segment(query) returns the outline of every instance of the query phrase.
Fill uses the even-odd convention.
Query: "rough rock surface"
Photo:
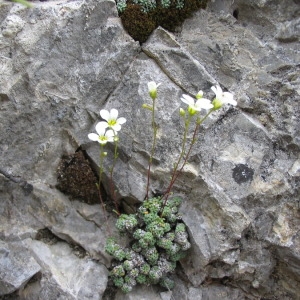
[[[10,243],[8,244],[0,240],[1,257],[0,266],[0,278],[1,276],[0,285],[0,295],[3,295],[11,293],[24,286],[29,280],[31,278],[41,270],[40,266],[30,254],[26,248],[19,242]]]
[[[147,42],[140,46],[123,29],[113,1],[79,0],[36,2],[33,9],[6,3],[0,3],[0,154],[0,214],[0,296],[15,299],[179,299],[197,300],[274,299],[299,299],[300,277],[299,201],[300,197],[300,72],[299,29],[300,11],[299,0],[261,0],[257,1],[235,0],[216,0],[209,3],[207,9],[198,11],[173,34],[158,27]],[[185,199],[180,211],[189,231],[192,247],[174,277],[177,286],[170,292],[154,287],[136,287],[128,296],[106,290],[110,257],[104,253],[105,238],[114,232],[115,215],[109,214],[107,220],[99,204],[89,204],[72,200],[56,189],[58,165],[62,156],[85,150],[94,167],[98,164],[99,146],[88,140],[87,134],[93,131],[101,108],[116,108],[127,120],[120,133],[120,156],[115,168],[114,182],[119,200],[126,211],[134,211],[134,205],[145,198],[147,165],[152,140],[150,113],[140,107],[144,103],[150,103],[146,85],[150,79],[160,83],[157,107],[158,138],[151,176],[150,192],[156,194],[166,191],[173,161],[179,155],[183,126],[178,111],[182,93],[194,95],[202,88],[207,98],[214,97],[209,87],[218,82],[224,89],[234,93],[238,107],[225,107],[213,114],[203,125],[188,164],[173,189]],[[104,181],[108,194],[107,171],[112,161],[110,153],[105,161]]]

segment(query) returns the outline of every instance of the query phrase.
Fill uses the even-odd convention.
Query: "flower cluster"
[[[187,110],[190,116],[192,116],[199,112],[203,109],[209,109],[216,110],[220,108],[225,104],[237,105],[237,103],[233,98],[233,94],[232,94],[228,92],[223,92],[220,86],[216,85],[211,87],[212,91],[215,93],[215,97],[212,102],[209,99],[203,98],[203,91],[201,90],[198,92],[195,99],[188,95],[184,94],[181,99],[184,103],[188,105],[188,109]],[[181,108],[180,113],[182,116],[185,115],[185,111]]]
[[[95,133],[90,133],[88,136],[89,140],[96,141],[100,143],[100,145],[104,146],[107,142],[112,142],[117,139],[117,132],[121,130],[121,125],[125,123],[126,121],[125,117],[118,118],[118,110],[112,108],[110,112],[104,109],[103,109],[101,110],[100,111],[100,115],[105,121],[98,122],[95,127],[97,134]]]
[[[113,256],[116,260],[115,266],[111,270],[110,275],[113,280],[115,286],[120,288],[125,293],[129,293],[136,284],[158,284],[169,289],[173,289],[174,283],[169,274],[175,271],[177,261],[184,257],[185,251],[190,248],[186,226],[181,222],[181,217],[178,213],[178,208],[181,203],[181,198],[176,197],[168,200],[162,212],[163,200],[159,198],[152,198],[144,201],[135,214],[128,215],[122,214],[117,221],[116,226],[120,232],[126,232],[132,238],[131,248],[123,248],[117,244],[115,240],[111,239],[108,240],[105,249],[107,253]]]

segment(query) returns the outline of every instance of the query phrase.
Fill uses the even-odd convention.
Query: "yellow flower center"
[[[117,122],[114,118],[113,120],[109,120],[108,123],[109,126],[113,126],[117,124]]]

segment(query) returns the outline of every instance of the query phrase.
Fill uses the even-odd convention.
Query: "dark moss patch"
[[[82,151],[79,151],[74,154],[69,155],[63,157],[58,167],[57,172],[57,183],[56,187],[61,191],[66,194],[71,196],[71,199],[77,199],[89,204],[99,203],[99,197],[97,185],[97,178],[90,165],[89,161],[85,157]]]
[[[167,8],[162,7],[161,2],[157,1],[156,8],[146,13],[141,11],[143,10],[139,4],[134,4],[132,0],[127,1],[127,6],[124,12],[120,14],[124,28],[125,28],[130,36],[141,43],[145,42],[156,27],[160,26],[169,31],[174,32],[178,26],[182,24],[184,20],[191,16],[193,12],[194,12],[201,8],[205,9],[207,4],[208,0],[185,0],[184,7],[180,9],[176,7],[176,0],[171,0],[171,5]]]
[[[176,27],[180,26],[184,21],[185,20],[192,15],[192,13],[196,11],[201,8],[206,8],[207,1],[195,0],[189,0],[185,1],[185,4],[182,9],[177,9],[174,3],[171,4],[170,8],[164,8],[160,5],[156,10],[156,14],[155,12],[157,22],[157,26],[160,26],[169,31],[174,32],[176,29]]]
[[[154,20],[147,14],[142,12],[140,6],[135,4],[129,4],[124,12],[121,16],[122,22],[129,35],[135,40],[136,40],[142,43],[145,42],[152,32],[156,27],[156,24]]]

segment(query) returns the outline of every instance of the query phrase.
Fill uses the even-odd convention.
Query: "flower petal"
[[[126,122],[126,118],[122,117],[121,117],[117,119],[117,123],[120,124],[124,124]]]
[[[112,137],[114,137],[115,134],[114,131],[109,129],[108,131],[107,129],[107,133],[106,131],[105,135],[107,138]]]
[[[194,106],[195,101],[194,100],[193,98],[188,95],[184,94],[181,99],[182,101],[190,106]]]
[[[117,120],[118,114],[118,110],[116,109],[111,109],[110,114],[110,119],[113,120]]]
[[[204,98],[200,98],[200,99],[196,101],[195,106],[203,109],[208,109],[213,108],[213,105],[210,100]]]
[[[224,92],[223,94],[224,102],[234,105],[237,105],[237,103],[233,98],[233,94],[229,92]]]
[[[228,100],[228,103],[234,106],[238,105],[237,104],[237,101],[233,99],[231,101],[230,99],[230,103]]]
[[[106,140],[99,139],[98,142],[102,145],[103,145],[107,144],[107,140],[105,139]]]
[[[121,129],[121,125],[117,123],[118,124],[113,125],[112,128],[114,131],[120,131]]]
[[[108,110],[103,109],[101,110],[100,111],[100,115],[104,120],[108,121],[110,117],[110,114]]]
[[[102,126],[106,128],[109,127],[108,123],[105,121],[100,121],[99,123],[98,121],[98,125],[100,122],[101,126]],[[97,126],[97,125],[96,124],[96,126]],[[99,124],[99,126],[100,126],[100,125]]]
[[[223,92],[220,86],[218,85],[214,86],[211,87],[211,88],[215,94],[216,96],[216,98],[218,98],[222,97],[222,94]]]
[[[88,138],[93,141],[98,141],[99,137],[98,135],[94,133],[90,133],[89,135],[88,133]]]
[[[105,135],[108,142],[113,142],[114,140],[115,134],[113,130],[108,130]]]
[[[156,90],[157,86],[155,82],[153,81],[149,82],[148,83],[148,90],[151,91]]]
[[[211,89],[216,95],[217,93],[217,91],[215,86],[212,86]]]
[[[102,121],[100,123],[99,121],[95,127],[96,131],[97,132],[99,136],[103,136],[105,133],[105,131],[108,126],[108,124],[106,122]]]

